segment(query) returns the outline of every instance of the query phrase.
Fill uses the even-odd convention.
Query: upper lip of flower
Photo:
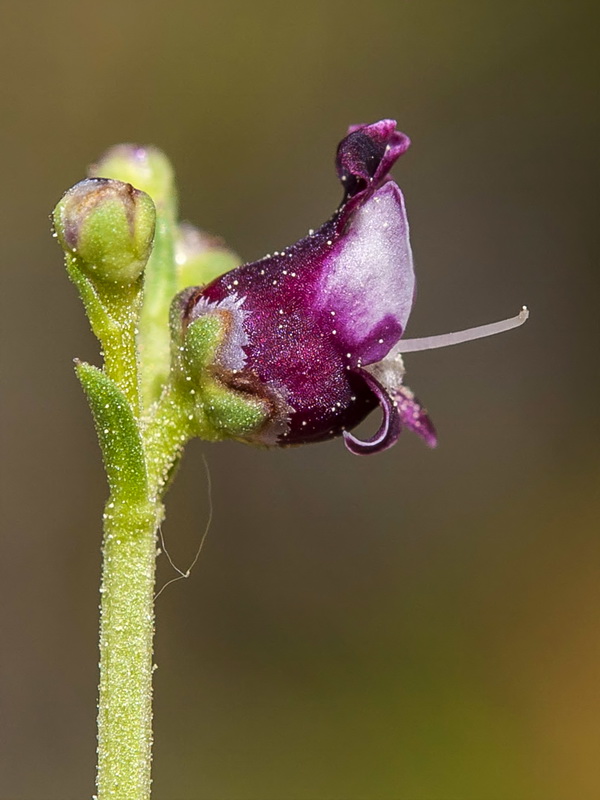
[[[389,171],[395,162],[410,147],[410,138],[403,133],[396,130],[396,121],[388,119],[371,124],[360,124],[350,126],[348,134],[338,147],[336,158],[337,173],[345,189],[344,203],[378,186],[388,178]]]

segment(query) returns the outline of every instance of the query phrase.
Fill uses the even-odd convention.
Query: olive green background
[[[433,452],[408,433],[384,455],[352,457],[340,441],[287,451],[261,452],[234,443],[191,446],[170,497],[164,533],[172,556],[183,569],[191,561],[209,512],[203,453],[212,475],[214,518],[204,551],[189,580],[168,587],[157,605],[155,796],[158,800],[592,800],[600,796],[600,602],[598,292],[597,75],[596,2],[446,0],[296,3],[274,2],[4,2],[0,7],[1,70],[2,472],[0,800],[73,800],[93,794],[100,520],[106,489],[90,417],[71,367],[75,355],[99,363],[97,347],[49,232],[48,214],[60,196],[107,146],[120,141],[154,142],[171,155],[178,173],[183,216],[226,239],[247,261],[292,242],[330,215],[341,197],[333,166],[334,149],[349,123],[395,117],[414,142],[393,172],[406,194],[420,288],[408,335],[427,335],[500,319],[529,304],[533,316],[525,328],[493,339],[407,358],[409,384],[427,405],[439,429],[440,447]],[[163,556],[158,569],[161,584],[173,575]]]

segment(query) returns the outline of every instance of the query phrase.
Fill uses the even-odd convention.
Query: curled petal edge
[[[401,421],[397,406],[393,399],[379,382],[367,371],[361,369],[356,371],[363,379],[369,388],[376,396],[383,414],[382,422],[377,432],[367,440],[361,440],[345,430],[343,434],[345,445],[350,452],[356,455],[366,455],[381,452],[393,446],[398,439],[401,431]]]

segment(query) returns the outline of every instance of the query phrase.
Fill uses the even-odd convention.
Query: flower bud
[[[98,162],[90,167],[88,174],[92,177],[110,178],[129,183],[148,194],[157,206],[167,206],[175,214],[176,196],[174,182],[174,172],[170,162],[161,150],[152,146],[143,146],[132,144],[121,144],[108,149]]]
[[[238,266],[241,262],[238,256],[226,247],[224,243],[220,238],[209,235],[189,223],[183,223],[179,226],[175,246],[175,258],[177,267],[178,285],[179,290],[208,283],[223,274]]]
[[[65,252],[76,257],[79,268],[89,279],[112,284],[132,284],[141,276],[151,251],[154,234],[156,213],[153,202],[148,195],[127,183],[103,178],[91,178],[79,182],[65,194],[54,210],[53,218],[56,234]]]

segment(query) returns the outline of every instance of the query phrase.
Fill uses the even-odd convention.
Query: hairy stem
[[[98,800],[146,800],[150,797],[152,728],[152,666],[154,619],[154,587],[157,529],[163,517],[162,497],[167,480],[189,436],[187,414],[172,395],[174,390],[168,385],[141,432],[146,464],[145,498],[141,500],[131,492],[131,469],[116,470],[117,482],[107,505],[104,518],[103,578],[101,592],[100,683],[98,725]]]
[[[102,298],[110,316],[110,324],[106,326],[101,339],[104,356],[105,372],[123,392],[130,404],[135,416],[140,416],[140,391],[138,369],[138,357],[136,340],[138,319],[141,297],[141,292],[137,287],[129,288],[130,302],[123,302],[123,289],[115,301],[111,293],[105,293]]]
[[[157,400],[168,377],[170,365],[170,335],[168,323],[169,305],[177,290],[174,255],[174,231],[175,223],[170,209],[163,209],[158,205],[155,239],[153,250],[146,270],[143,307],[140,315],[138,340],[140,359],[140,374],[142,401],[145,408],[149,408]]]
[[[191,438],[190,426],[191,406],[188,400],[172,383],[168,383],[146,422],[143,433],[145,443],[147,471],[150,496],[157,498],[161,497],[169,480],[172,470],[179,458],[187,441]]]
[[[154,503],[133,507],[108,501],[104,518],[103,573],[101,591],[100,673],[98,728],[97,800],[149,800],[151,785],[153,637],[154,631],[154,592],[157,526],[162,518],[162,504]]]

